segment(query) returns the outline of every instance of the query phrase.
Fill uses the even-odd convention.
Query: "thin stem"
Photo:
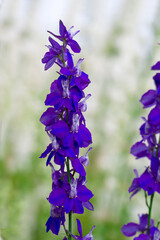
[[[148,234],[149,236],[150,228],[151,215],[153,200],[154,196],[154,192],[151,196],[150,201],[149,211],[148,216]]]
[[[147,193],[148,192],[144,191],[145,197],[145,202],[147,207],[149,208],[149,206],[147,197]]]
[[[67,157],[66,165],[67,169],[68,182],[71,183],[70,172],[69,161],[69,157]]]
[[[72,233],[72,211],[69,212],[69,217],[68,228],[70,233]],[[70,236],[69,234],[68,240],[71,240],[72,238],[71,234]]]

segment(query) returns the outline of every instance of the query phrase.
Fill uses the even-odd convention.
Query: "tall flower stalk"
[[[153,77],[155,88],[154,90],[152,89],[143,94],[140,101],[144,108],[151,108],[147,118],[143,117],[142,118],[144,122],[140,128],[141,140],[135,143],[131,148],[131,153],[138,159],[146,157],[148,161],[148,166],[146,166],[143,173],[140,176],[135,168],[134,172],[136,176],[133,180],[131,185],[129,188],[129,193],[131,193],[130,199],[131,198],[140,191],[144,191],[145,203],[148,212],[138,215],[139,219],[139,223],[130,222],[122,227],[122,232],[125,236],[130,237],[134,236],[134,240],[160,240],[160,232],[158,228],[159,222],[156,224],[152,217],[152,212],[154,200],[154,197],[156,193],[160,194],[160,73],[156,73]],[[160,71],[160,61],[151,67],[151,70]]]
[[[40,158],[47,158],[46,162],[46,166],[50,166],[52,173],[52,190],[47,199],[50,204],[50,216],[46,223],[46,231],[51,230],[53,234],[58,235],[61,227],[64,229],[65,236],[64,236],[63,240],[69,240],[73,239],[82,240],[92,240],[93,238],[92,231],[95,225],[87,235],[83,237],[82,232],[81,224],[79,219],[77,219],[77,225],[79,236],[72,233],[72,216],[74,213],[83,214],[85,206],[88,210],[93,210],[93,206],[90,201],[94,194],[86,187],[86,173],[85,168],[89,163],[88,153],[91,151],[91,147],[87,150],[85,155],[80,156],[80,148],[87,148],[92,142],[92,137],[90,132],[86,126],[85,118],[83,114],[87,109],[87,100],[92,94],[85,95],[84,89],[89,85],[90,81],[87,74],[81,71],[81,64],[84,59],[79,59],[75,66],[73,59],[73,53],[70,52],[70,48],[75,53],[79,53],[81,49],[78,43],[73,38],[79,31],[72,33],[72,26],[68,31],[60,19],[59,26],[59,35],[55,35],[53,32],[48,31],[51,36],[49,38],[50,45],[47,46],[48,50],[42,59],[42,63],[46,65],[43,69],[47,70],[53,66],[53,64],[57,64],[60,68],[57,79],[51,83],[50,92],[46,97],[45,104],[48,108],[42,115],[40,119],[41,123],[45,125],[45,130],[49,137],[50,142],[45,151],[41,154]],[[68,214],[68,226],[66,226],[66,218]],[[54,40],[56,38],[58,42]]]

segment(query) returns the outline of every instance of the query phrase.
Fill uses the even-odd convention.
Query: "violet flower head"
[[[131,154],[135,156],[136,159],[147,158],[149,165],[145,166],[145,170],[139,175],[137,170],[134,170],[136,175],[131,184],[128,190],[131,194],[130,198],[141,191],[144,191],[145,201],[148,212],[147,214],[142,214],[139,218],[139,224],[131,222],[123,226],[121,230],[124,235],[128,237],[134,236],[135,240],[151,240],[160,239],[160,232],[158,228],[154,226],[154,222],[151,218],[152,209],[154,196],[156,193],[160,194],[160,73],[156,73],[153,77],[155,89],[151,89],[142,95],[140,101],[144,108],[151,108],[147,118],[142,118],[144,122],[140,128],[140,133],[141,137],[140,141],[136,142],[131,148]],[[160,71],[160,63],[159,61],[150,69],[153,70]],[[141,233],[137,236],[135,236],[137,233]]]
[[[59,26],[59,35],[55,35],[53,32],[48,31],[56,40],[49,38],[50,45],[48,47],[49,51],[45,53],[42,62],[45,66],[45,70],[47,70],[53,66],[53,64],[57,64],[60,68],[58,72],[59,75],[57,79],[51,83],[50,92],[46,97],[45,104],[48,108],[42,115],[40,119],[41,123],[45,126],[45,130],[48,136],[50,142],[46,148],[42,153],[40,157],[42,159],[46,158],[46,166],[51,168],[51,173],[52,189],[47,199],[50,205],[50,215],[46,223],[46,231],[51,230],[53,234],[58,235],[62,225],[66,236],[64,236],[63,240],[71,240],[72,235],[74,239],[93,240],[92,231],[94,227],[91,229],[90,233],[83,237],[80,223],[77,219],[78,228],[80,236],[74,236],[71,231],[72,227],[72,214],[84,214],[84,207],[93,212],[94,208],[90,201],[93,196],[93,192],[86,187],[86,168],[89,164],[89,158],[88,154],[93,148],[88,146],[92,143],[92,137],[91,133],[87,127],[85,118],[83,114],[87,109],[87,99],[92,96],[89,94],[85,95],[84,90],[90,83],[88,75],[81,70],[81,64],[84,59],[79,59],[75,66],[73,56],[68,48],[68,45],[74,53],[79,53],[81,49],[78,43],[73,38],[79,31],[72,33],[72,26],[68,31],[60,19]],[[85,155],[81,156],[80,154],[80,148],[85,148],[89,147]],[[69,226],[66,229],[66,217],[68,217]],[[57,39],[60,43],[56,42]]]

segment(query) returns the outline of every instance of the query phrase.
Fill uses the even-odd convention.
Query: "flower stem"
[[[149,236],[150,228],[151,214],[153,202],[154,194],[154,193],[151,195],[149,208],[148,219],[148,234]]]
[[[70,233],[72,233],[72,211],[69,212],[69,217],[68,228]],[[71,234],[70,236],[69,234],[68,240],[71,240],[72,238]]]

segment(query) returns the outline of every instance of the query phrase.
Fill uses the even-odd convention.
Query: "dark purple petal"
[[[54,123],[58,120],[59,116],[59,113],[55,111],[55,109],[51,107],[49,107],[42,115],[40,119],[40,122],[46,126],[50,125]]]
[[[151,70],[160,70],[160,62],[159,60],[156,64],[151,67]]]
[[[75,40],[71,39],[68,43],[68,44],[71,48],[73,52],[78,53],[82,50],[81,49],[79,45]]]
[[[73,213],[82,214],[83,214],[84,210],[84,209],[81,202],[76,198],[77,199],[72,199],[74,200],[73,209],[72,208]]]
[[[129,193],[133,192],[131,196],[130,195],[130,199],[137,193],[141,190],[139,180],[139,178],[134,178],[130,187],[128,191],[129,191]]]
[[[148,227],[148,214],[141,214],[143,215],[139,216],[139,231],[143,232],[144,230],[145,232],[147,225]]]
[[[80,186],[78,186],[77,189],[77,196],[80,201],[85,202],[89,201],[94,195],[93,194],[86,186],[82,185]]]
[[[47,229],[46,227],[46,229],[47,233],[50,229],[52,232],[52,233],[58,235],[60,229],[60,225],[61,221],[60,218],[54,218],[50,217],[47,221],[46,224]]]
[[[62,97],[62,96],[54,92],[50,92],[52,93],[48,94],[45,101],[45,105],[55,106],[56,105],[61,103],[61,106],[63,104]]]
[[[63,165],[65,161],[65,157],[58,153],[56,153],[54,158],[54,162],[59,165]]]
[[[80,124],[78,133],[80,133],[78,134],[82,137],[83,141],[83,147],[86,147],[92,143],[92,137],[90,131],[82,124]]]
[[[79,147],[83,147],[83,139],[81,134],[78,133],[80,132],[76,133],[75,131],[74,135],[75,141],[78,143]]]
[[[52,134],[60,138],[63,138],[66,133],[67,133],[69,129],[67,124],[63,121],[60,121],[56,123],[51,126],[52,132]]]
[[[60,45],[54,40],[50,37],[49,36],[49,41],[51,44],[53,48],[61,49]]]
[[[149,195],[153,193],[154,191],[155,183],[152,176],[150,172],[148,172],[147,168],[144,173],[140,176],[139,180],[140,186],[144,191],[148,191],[148,193]]]
[[[136,159],[147,156],[148,150],[147,146],[145,144],[141,142],[138,142],[132,146],[131,149],[130,153],[136,157]]]
[[[62,67],[60,71],[60,73],[64,75],[69,76],[72,74],[69,70],[68,68],[64,67]]]
[[[48,154],[49,153],[51,152],[52,148],[52,144],[49,144],[46,149],[41,155],[40,158],[45,158]]]
[[[67,59],[68,67],[71,69],[73,69],[74,65],[73,61],[72,56],[68,51],[67,54]]]
[[[150,107],[154,105],[156,102],[156,91],[154,90],[150,90],[148,91],[143,95],[142,96],[140,100],[140,101],[142,104],[144,108]]]
[[[82,205],[86,208],[91,211],[95,210],[94,209],[93,205],[88,201],[87,202],[83,202]]]
[[[87,74],[82,71],[80,77],[77,78],[77,79],[80,83],[81,88],[82,90],[86,88],[89,84],[91,81],[89,79]]]
[[[157,178],[157,173],[159,166],[159,162],[158,158],[154,157],[152,157],[151,160],[151,170],[154,177]]]
[[[83,237],[82,233],[82,229],[80,220],[79,219],[75,219],[77,220],[77,227],[80,237]]]
[[[66,156],[72,158],[76,157],[75,156],[75,154],[73,150],[74,149],[67,147],[69,148],[62,148],[65,153]]]
[[[149,121],[154,125],[160,125],[160,111],[159,107],[156,106],[154,109],[152,109],[148,117]]]
[[[123,225],[123,227],[121,229],[122,232],[125,236],[130,237],[135,235],[138,230],[139,225],[135,223],[131,222],[126,225]]]
[[[55,188],[50,194],[48,200],[50,201],[48,202],[56,206],[63,206],[65,199],[66,201],[67,195],[64,189],[60,188]]]
[[[68,197],[65,201],[64,205],[65,211],[67,214],[72,210],[74,202],[73,199],[69,198]]]
[[[52,151],[49,155],[46,162],[46,165],[47,167],[50,162],[52,158],[55,154],[55,151]]]
[[[64,147],[72,147],[73,143],[73,133],[69,132],[65,135],[65,136],[63,140],[63,143]]]
[[[159,88],[160,84],[160,73],[157,73],[157,74],[153,76],[154,81],[157,89]]]

